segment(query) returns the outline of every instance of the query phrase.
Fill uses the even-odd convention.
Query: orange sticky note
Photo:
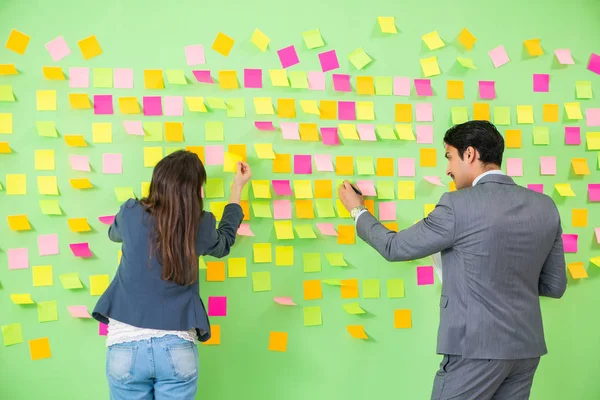
[[[368,337],[364,329],[364,326],[360,325],[355,325],[357,326],[347,326],[347,329],[349,333],[353,338],[360,339],[368,339]]]
[[[412,327],[411,316],[411,310],[407,309],[403,309],[405,310],[394,310],[394,328],[398,329],[399,328],[410,328]]]
[[[407,123],[412,122],[412,105],[410,104],[396,104],[395,109],[395,121],[398,122],[403,122]]]
[[[205,152],[203,146],[186,146],[186,150],[190,152],[195,153],[202,162],[203,164],[204,162]]]
[[[49,341],[48,337],[31,340],[29,340],[30,356],[32,360],[37,360],[42,359],[51,358],[51,351]]]
[[[588,209],[572,209],[572,226],[575,227],[587,227],[588,225]]]
[[[526,40],[525,39],[524,44],[530,56],[540,56],[544,54],[544,52],[541,46],[541,39],[529,39],[531,40]]]
[[[394,159],[392,158],[377,158],[376,163],[376,175],[379,176],[393,176],[394,172]]]
[[[91,231],[91,228],[87,220],[87,218],[69,218],[68,220],[68,224],[72,232],[84,232]]]
[[[358,76],[356,79],[356,83],[357,87],[356,89],[358,94],[363,95],[373,95],[375,94],[374,83],[374,78],[371,76]]]
[[[91,103],[87,94],[83,93],[70,93],[69,96],[69,100],[71,108],[76,109],[90,109],[91,107]]]
[[[95,36],[90,36],[77,42],[83,56],[85,60],[88,60],[101,54],[102,54],[102,50]]]
[[[489,116],[491,115],[490,110],[490,105],[487,103],[474,103],[473,106],[473,116],[474,120],[481,120],[490,121],[491,117]]]
[[[315,187],[315,198],[319,199],[323,199],[332,198],[332,181],[330,180],[316,180],[314,181]]]
[[[420,166],[423,167],[435,167],[437,164],[436,160],[437,152],[435,148],[421,148],[420,151]]]
[[[23,56],[27,48],[31,37],[23,33],[14,29],[12,29],[10,34],[5,46],[6,48],[15,52]]]
[[[290,154],[281,154],[275,153],[275,158],[272,165],[272,173],[291,173],[291,158]]]
[[[450,99],[464,99],[464,81],[460,80],[448,80],[447,83],[447,98]]]
[[[64,139],[67,145],[71,147],[85,147],[88,145],[87,144],[83,135],[66,135],[65,134]]]
[[[250,206],[249,201],[245,201],[243,200],[239,202],[242,209],[244,216],[243,221],[249,221],[250,219]]]
[[[32,229],[27,216],[28,215],[16,215],[12,216],[7,216],[9,226],[11,230],[16,231],[24,231]]]
[[[543,121],[546,122],[558,122],[559,118],[559,105],[557,104],[544,104],[543,107]]]
[[[396,232],[398,232],[398,223],[396,222],[386,222],[381,224],[383,225],[390,230]]]
[[[208,282],[225,281],[225,262],[221,261],[207,261],[206,263],[207,267],[206,280]]]
[[[337,120],[337,102],[330,100],[321,100],[319,104],[320,116],[320,120]]]
[[[65,80],[65,76],[63,72],[61,67],[53,66],[44,66],[46,67],[42,67],[43,74],[46,80]]]
[[[296,118],[295,99],[283,98],[279,98],[277,102],[278,114],[278,118]]]
[[[270,351],[285,352],[287,351],[288,333],[286,332],[275,332],[271,331],[270,334],[268,350]]]
[[[167,142],[184,142],[183,129],[183,122],[164,122],[165,133],[165,137]],[[203,160],[203,156],[199,159]]]
[[[588,275],[583,263],[584,262],[572,262],[567,265],[567,267],[573,279],[579,279],[588,278]]]
[[[587,163],[587,159],[585,158],[573,158],[571,159],[571,163],[573,170],[573,172],[577,175],[590,175],[590,171]],[[599,155],[600,157],[600,152]]]
[[[296,217],[300,219],[314,219],[315,217],[313,203],[313,201],[309,199],[305,199],[303,200],[296,200],[295,203],[296,213]]]
[[[341,280],[341,299],[359,298],[359,290],[358,285],[359,287],[358,279],[350,279],[346,280]]]
[[[364,204],[366,208],[367,206],[368,211],[373,215],[375,215],[375,204],[373,199],[364,199]]]
[[[463,28],[458,37],[459,42],[468,50],[470,51],[473,47],[476,41],[476,39],[472,33],[465,28]]]
[[[322,288],[320,280],[310,280],[303,282],[304,292],[304,300],[311,300],[322,299]]]
[[[299,123],[299,132],[301,141],[318,142],[319,140],[319,136],[318,127],[316,123]]]
[[[237,77],[237,72],[234,70],[220,70],[218,74],[219,84],[222,89],[238,89],[239,85]]]
[[[355,244],[355,226],[353,225],[338,225],[338,244],[348,244],[350,245]]]
[[[509,148],[522,148],[522,137],[521,130],[506,130],[506,147]]]
[[[12,150],[8,142],[0,142],[0,154],[8,154],[12,153]]]
[[[240,156],[242,161],[246,162],[247,160],[247,154],[246,145],[244,144],[232,144],[228,145],[228,152]]]
[[[346,175],[350,176],[354,175],[354,165],[352,156],[336,156],[335,166],[336,168],[336,175]]]
[[[162,70],[144,70],[144,87],[147,89],[164,89],[164,81],[163,79]]]
[[[141,113],[140,105],[136,97],[120,97],[118,103],[119,101],[119,109],[122,114],[137,114]]]
[[[212,49],[226,57],[228,56],[233,46],[235,41],[230,37],[220,32],[219,32],[214,42],[213,41]]]
[[[201,343],[204,345],[220,345],[221,341],[221,329],[220,325],[211,325],[211,338],[206,341]]]
[[[14,64],[0,64],[0,75],[14,75],[18,74],[18,72]]]

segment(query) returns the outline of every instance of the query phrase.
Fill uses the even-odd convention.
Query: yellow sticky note
[[[16,75],[18,74],[18,70],[16,68],[14,64],[0,64],[0,76],[3,75]]]
[[[8,154],[12,153],[12,150],[8,142],[0,142],[0,154]],[[1,190],[1,186],[0,188]]]
[[[269,96],[264,98],[253,98],[256,114],[259,115],[273,115],[274,113],[274,109],[272,104],[272,100]]]
[[[207,105],[212,109],[220,109],[227,110],[227,105],[224,98],[215,98],[210,97],[206,98]]]
[[[101,296],[108,287],[110,282],[109,279],[109,275],[92,275],[89,277],[90,281],[90,296]]]
[[[38,176],[37,179],[39,193],[43,195],[58,195],[57,176]]]
[[[356,102],[356,118],[361,121],[368,120],[375,120],[374,103],[370,101],[362,102],[364,101]]]
[[[24,231],[32,229],[27,216],[28,215],[14,215],[12,216],[8,216],[7,218],[10,229],[16,231]]]
[[[580,102],[567,102],[569,103],[564,103],[565,110],[567,115],[568,120],[579,120],[583,119],[582,110],[581,112]]]
[[[27,195],[26,184],[26,174],[6,174],[6,195]]]
[[[425,77],[429,77],[434,76],[441,74],[441,72],[438,64],[437,57],[433,56],[435,57],[430,57],[419,60]]]
[[[270,42],[270,38],[264,33],[258,29],[255,29],[255,30],[251,38],[251,42],[258,48],[262,51],[265,52]]]
[[[398,134],[399,140],[415,141],[416,139],[414,132],[412,128],[412,124],[397,124],[396,123],[395,128]]]
[[[268,263],[272,262],[272,250],[271,243],[253,243],[253,257],[254,263]]]
[[[316,100],[300,100],[300,106],[303,112],[314,115],[320,115],[320,111],[318,107],[318,104]]]
[[[294,180],[293,185],[295,197],[299,199],[313,199],[313,194],[312,185],[310,180]]]
[[[517,105],[517,122],[520,124],[530,124],[534,123],[533,107],[530,105]]]
[[[415,182],[413,181],[398,181],[398,200],[414,200],[415,198]]]
[[[34,304],[34,302],[32,299],[30,294],[10,294],[11,301],[15,304]]]
[[[94,122],[92,125],[93,143],[112,143],[112,123],[109,122],[99,123]]]
[[[227,261],[228,261],[228,278],[242,278],[247,276],[247,263],[245,257],[229,257]]]
[[[375,95],[374,78],[371,76],[358,76],[356,79],[356,92],[361,95]]]
[[[46,66],[42,68],[42,69],[45,79],[50,80],[65,80],[65,76],[62,70],[62,68],[55,66]]]
[[[87,94],[83,93],[70,93],[69,96],[69,101],[71,108],[76,109],[90,109],[91,107],[91,103]]]
[[[588,225],[588,210],[586,209],[572,209],[572,226],[575,227],[587,227]]]
[[[464,99],[464,81],[460,80],[448,80],[447,83],[447,98],[450,99]]]
[[[586,135],[586,142],[587,150],[600,150],[600,132],[587,132]]]
[[[369,338],[364,329],[364,326],[360,325],[355,325],[357,326],[347,326],[347,330],[351,336],[352,337],[356,339],[369,339]]]
[[[293,266],[294,262],[294,246],[276,246],[275,252],[276,254],[275,259],[276,266]]]
[[[287,118],[291,119],[296,118],[295,99],[279,98],[277,103],[278,113],[278,118]]]
[[[350,176],[354,175],[354,165],[352,156],[336,156],[335,163],[335,167],[336,175],[346,175]]]
[[[287,70],[283,69],[278,69],[276,70],[269,70],[270,79],[271,79],[272,86],[277,87],[289,87],[290,85],[287,74]]]
[[[541,46],[541,39],[529,39],[531,40],[526,40],[525,39],[524,44],[530,56],[540,56],[544,54],[544,52]]]
[[[45,266],[32,266],[33,284],[34,287],[45,286],[52,286],[53,284],[52,265]]]
[[[162,70],[144,70],[144,87],[147,89],[164,89],[164,82],[163,77]]]
[[[68,224],[72,232],[84,232],[91,231],[91,227],[88,223],[87,218],[69,218],[68,220]]]
[[[267,199],[271,198],[270,185],[270,181],[266,180],[251,180],[254,196],[256,198],[260,198]]]
[[[412,122],[413,119],[412,114],[412,105],[410,104],[396,104],[395,107],[395,122]]]
[[[144,167],[154,167],[163,157],[163,147],[144,147]]]
[[[572,262],[567,265],[567,267],[573,279],[581,279],[588,278],[588,275],[583,263],[584,262]]]
[[[54,150],[36,150],[34,154],[35,154],[35,170],[39,170],[46,171],[55,170],[55,161]]]
[[[379,18],[378,16],[378,22],[382,33],[390,33],[392,34],[397,33],[397,29],[395,25],[395,18],[393,17],[384,17],[380,16]]]
[[[573,170],[576,175],[590,175],[590,171],[587,163],[587,159],[585,158],[573,158],[572,160],[571,158],[571,163]]]
[[[299,132],[301,141],[318,142],[319,138],[318,128],[317,124],[313,123],[299,123]]]
[[[463,28],[458,37],[459,42],[468,50],[472,49],[476,41],[476,39],[470,31],[469,31],[465,28]]]
[[[15,52],[23,56],[27,48],[31,37],[23,33],[14,29],[12,29],[7,42],[5,46],[6,48]]]
[[[348,140],[359,140],[360,138],[358,134],[357,129],[355,124],[340,124],[338,125],[339,131],[343,139]]]
[[[436,158],[437,154],[437,152],[435,148],[424,148],[420,149],[420,166],[423,167],[435,167],[437,164]]]
[[[254,148],[256,152],[259,159],[275,159],[275,154],[273,150],[272,145],[271,143],[254,143]]]
[[[57,109],[56,94],[56,90],[38,90],[36,93],[36,102],[38,111],[56,111]]]
[[[437,30],[422,36],[422,39],[431,51],[445,46],[445,44],[439,35],[438,31]]]
[[[218,74],[219,82],[221,89],[238,89],[239,87],[237,76],[237,72],[234,70],[220,70]]]
[[[101,54],[102,54],[102,50],[95,36],[93,35],[79,41],[78,40],[78,45],[82,53],[84,60],[88,60]]]
[[[565,183],[567,184],[555,184],[556,189],[562,197],[575,197],[575,194],[572,189],[570,185],[571,184]]]
[[[424,204],[424,218],[426,217],[435,209],[436,205],[437,204]]]
[[[83,135],[66,135],[65,134],[64,139],[67,145],[71,147],[85,147],[88,145],[87,144]]]
[[[226,57],[228,56],[235,42],[232,38],[228,36],[221,32],[219,32],[214,42],[213,41],[212,49]]]
[[[196,112],[207,112],[207,109],[204,103],[204,98],[202,97],[187,97],[186,95],[185,100],[188,107],[189,111]]]
[[[292,225],[292,221],[274,221],[274,226],[277,239],[282,240],[289,240],[294,239],[294,235]]]
[[[89,180],[89,178],[78,178],[76,179],[70,179],[70,181],[69,181],[71,185],[74,189],[85,189],[92,188],[93,186]]]
[[[13,132],[13,120],[12,113],[0,113],[0,134],[12,134]]]
[[[598,257],[594,257],[590,258],[590,262],[592,263],[598,267],[600,267],[600,256],[596,256]]]
[[[140,106],[136,97],[119,97],[119,109],[122,114],[139,114],[141,111]]]

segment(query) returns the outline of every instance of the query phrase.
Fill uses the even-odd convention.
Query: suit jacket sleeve
[[[200,236],[208,235],[208,237],[202,240],[206,240],[206,250],[203,254],[221,258],[228,255],[231,247],[235,242],[237,231],[243,219],[244,215],[241,207],[237,204],[227,204],[224,209],[223,215],[218,227],[216,229],[216,219],[212,213],[206,213],[205,216],[208,220],[207,229],[206,233],[200,232]]]
[[[556,236],[552,248],[545,261],[541,271],[538,285],[539,289],[539,295],[554,298],[561,298],[565,291],[567,283],[566,266],[562,236],[562,229],[559,215],[559,221]]]
[[[444,193],[433,211],[425,218],[407,229],[397,232],[389,230],[378,221],[369,213],[364,213],[357,219],[357,232],[359,237],[374,248],[388,261],[403,261],[420,259],[453,246],[455,231],[455,217],[451,199],[448,193]]]
[[[124,209],[129,200],[122,204],[120,208],[118,213],[117,213],[113,222],[109,228],[108,233],[109,239],[114,242],[121,243],[123,242],[121,231],[123,216]]]

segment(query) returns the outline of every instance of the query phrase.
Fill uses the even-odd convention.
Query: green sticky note
[[[1,327],[3,338],[4,346],[8,346],[20,343],[24,342],[23,341],[22,327],[20,323],[14,323],[12,324],[8,324]]]
[[[0,101],[7,102],[13,102],[15,101],[15,97],[14,97],[12,85],[0,85]]]
[[[54,121],[36,121],[36,127],[39,135],[43,137],[58,137],[58,134],[56,130],[56,126]]]
[[[383,139],[393,140],[397,139],[397,138],[392,125],[390,124],[377,124],[376,126],[376,130],[379,135],[380,138]]]
[[[264,291],[271,291],[271,276],[270,272],[266,271],[266,272],[252,272],[253,291],[257,292]]]
[[[344,258],[343,253],[326,253],[326,258],[330,265],[333,266],[343,267],[347,266],[347,264]]]
[[[375,94],[378,95],[382,95],[391,96],[393,93],[393,77],[375,77]]]
[[[132,187],[115,187],[114,190],[117,200],[118,201],[122,203],[128,200],[136,197],[135,195]]]
[[[377,193],[378,199],[383,200],[395,200],[395,186],[393,181],[378,181],[376,184]]]
[[[226,110],[227,106],[224,99],[222,98],[217,98],[209,97],[205,99],[207,104],[211,109],[222,109]]]
[[[452,123],[455,124],[460,124],[468,121],[469,120],[468,116],[467,107],[462,107],[454,106],[456,107],[451,107]]]
[[[261,200],[256,200],[252,201],[252,207],[254,214],[255,217],[260,218],[272,218],[272,214],[271,210],[270,203],[269,201]]]
[[[576,81],[576,95],[577,99],[590,99],[593,97],[591,81]]]
[[[363,289],[362,294],[363,292],[363,298],[367,299],[376,298],[380,298],[380,283],[379,279],[365,279],[367,280],[363,280]]]
[[[333,218],[336,216],[332,200],[330,199],[316,199],[315,202],[318,218]]]
[[[113,72],[112,68],[93,68],[93,86],[96,88],[113,88]]]
[[[205,141],[224,141],[224,126],[223,122],[217,121],[208,121],[205,125]]]
[[[323,283],[332,286],[342,286],[342,283],[340,279],[325,279],[324,281],[323,279]]]
[[[290,83],[292,88],[304,89],[308,89],[308,82],[307,73],[304,71],[290,71],[289,74]]]
[[[371,62],[372,60],[366,53],[362,48],[359,48],[355,50],[348,56],[348,59],[354,66],[356,68],[359,70],[363,68]]]
[[[225,196],[224,191],[224,183],[222,178],[208,178],[206,182],[205,197],[209,199],[216,198],[222,198]]]
[[[73,273],[71,273],[63,274],[59,275],[59,278],[64,289],[76,289],[83,288],[82,282],[81,281],[77,272]]]
[[[404,279],[389,279],[387,282],[387,290],[388,298],[401,298],[405,297]]]
[[[165,150],[165,156],[169,155],[177,151],[181,150],[185,150],[185,148],[183,147],[166,147]]]
[[[316,272],[321,272],[322,268],[321,267],[321,257],[320,253],[303,253],[303,267],[305,273]]]
[[[321,35],[319,29],[314,29],[312,30],[306,31],[302,33],[303,38],[306,45],[308,49],[312,49],[320,47],[322,47],[325,45]]]
[[[47,322],[59,320],[58,319],[57,301],[45,301],[37,303],[38,317],[39,322]]]
[[[304,239],[313,239],[317,238],[317,237],[313,229],[312,225],[308,224],[296,224],[294,228],[299,238]]]
[[[352,315],[364,314],[367,312],[361,308],[358,302],[353,303],[345,304],[344,303],[343,307],[346,312]]]
[[[249,200],[249,185],[245,185],[243,189],[242,188],[241,196],[241,200],[245,201]]]
[[[203,256],[200,256],[198,262],[199,269],[204,270],[208,269],[207,268],[207,266]]]
[[[145,134],[144,138],[144,142],[163,142],[163,123],[159,122],[144,122],[143,127]]]
[[[227,100],[226,105],[227,103],[227,118],[245,118],[245,100],[242,98],[233,98]]]
[[[550,140],[549,137],[549,131],[548,127],[534,127],[533,132],[533,144],[536,145],[549,145]]]
[[[510,125],[511,123],[510,111],[510,107],[506,106],[495,106],[494,109],[494,123],[498,125]]]
[[[371,156],[358,156],[356,157],[357,169],[358,175],[374,175],[375,171],[373,161],[373,157]]]
[[[40,200],[39,203],[42,214],[47,215],[62,215],[62,211],[59,205],[59,204],[58,200]]]
[[[304,320],[304,326],[318,326],[322,325],[322,321],[321,306],[312,306],[303,308]]]
[[[183,70],[166,70],[166,74],[167,80],[169,84],[181,84],[183,85],[187,84],[187,80],[185,76],[185,74]]]

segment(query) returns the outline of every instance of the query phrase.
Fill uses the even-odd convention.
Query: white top
[[[116,344],[137,341],[147,340],[153,338],[162,337],[168,335],[175,335],[185,340],[190,341],[195,344],[198,342],[195,328],[187,331],[175,331],[151,329],[135,327],[113,319],[109,320],[106,343],[107,347]]]
[[[497,175],[504,175],[504,172],[500,170],[491,170],[481,174],[477,177],[475,179],[473,182],[472,186],[475,186],[484,176],[496,174]]]

